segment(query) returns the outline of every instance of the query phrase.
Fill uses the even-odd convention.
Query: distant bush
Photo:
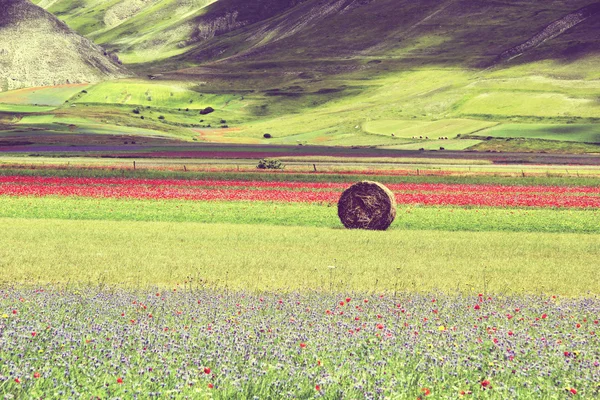
[[[266,139],[268,139],[272,138],[272,135],[268,133],[266,133],[262,136]]]
[[[201,116],[202,115],[206,115],[214,112],[215,111],[214,108],[210,107],[207,107],[200,111]]]
[[[261,159],[257,165],[257,169],[265,169],[276,170],[280,170],[284,168],[284,166],[279,160]]]
[[[135,114],[140,114],[140,109],[138,108],[134,108],[132,112]]]
[[[166,118],[162,115],[161,115],[157,118],[160,120],[164,120]]]

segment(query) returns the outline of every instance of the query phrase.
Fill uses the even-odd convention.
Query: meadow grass
[[[223,95],[205,94],[191,90],[192,85],[184,82],[157,82],[134,79],[103,82],[88,89],[88,93],[78,99],[77,103],[113,104],[146,106],[172,108],[187,108],[196,110],[211,106],[215,108],[227,105],[232,109],[240,96],[230,95]]]
[[[575,142],[600,143],[600,127],[596,124],[502,124],[477,133],[478,136],[488,136],[500,138],[525,138]]]
[[[366,122],[363,126],[364,130],[369,133],[384,135],[389,135],[394,134],[395,137],[410,139],[421,136],[425,137],[427,136],[431,139],[436,139],[441,136],[446,136],[450,139],[454,139],[459,135],[466,135],[489,127],[496,124],[493,122],[476,120],[460,119],[445,119],[434,121],[402,120],[383,120]]]
[[[222,201],[200,202],[177,200],[98,199],[75,197],[18,197],[0,196],[0,217],[10,218],[90,220],[182,222],[242,224],[283,226],[341,228],[336,204],[283,203],[241,201],[237,202]],[[465,207],[428,207],[399,205],[397,217],[390,230],[426,230],[482,232],[491,231],[524,232],[588,233],[600,233],[600,213],[596,210],[566,209],[509,209]]]
[[[4,103],[18,105],[60,106],[72,97],[89,87],[89,84],[70,84],[64,85],[22,89],[4,92],[0,92],[0,103]]]
[[[29,113],[48,112],[53,110],[57,107],[53,106],[38,106],[26,104],[10,104],[0,103],[0,112],[11,113]]]
[[[201,278],[221,288],[288,291],[298,290],[375,291],[408,290],[416,292],[441,291],[445,292],[548,293],[575,296],[600,292],[600,280],[596,268],[600,242],[596,235],[541,233],[413,231],[397,230],[386,232],[351,231],[327,228],[250,225],[120,221],[80,221],[1,218],[3,238],[0,247],[0,268],[3,282],[38,284],[49,282],[105,283],[137,287],[174,285],[192,277]]]

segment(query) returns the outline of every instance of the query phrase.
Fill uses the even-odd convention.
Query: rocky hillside
[[[0,0],[0,87],[2,91],[26,87],[43,86],[71,83],[96,82],[105,79],[126,76],[127,72],[123,67],[99,46],[76,33],[50,13],[26,0]]]

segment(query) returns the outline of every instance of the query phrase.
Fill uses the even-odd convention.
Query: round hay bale
[[[341,221],[346,228],[351,229],[386,230],[394,220],[396,215],[396,203],[394,194],[386,187],[380,183],[369,181],[363,181],[353,185],[343,193],[338,203],[338,215]]]

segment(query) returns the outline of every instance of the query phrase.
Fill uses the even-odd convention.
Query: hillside
[[[36,86],[47,86],[72,83],[95,82],[105,79],[122,77],[127,74],[125,69],[111,60],[102,48],[74,32],[51,14],[25,0],[0,0],[0,81],[0,91]]]
[[[600,68],[600,2],[581,0],[535,2],[518,0],[276,0],[38,0],[38,4],[118,57],[137,78],[113,81],[83,88],[49,88],[30,93],[13,92],[0,97],[0,111],[47,113],[19,119],[19,128],[65,131],[67,125],[76,132],[132,132],[158,134],[191,141],[251,144],[355,146],[417,151],[464,150],[599,153],[600,138]],[[54,63],[61,58],[47,53],[44,58]],[[215,112],[199,114],[208,106]]]
[[[415,2],[399,0],[262,0],[249,2],[240,0],[99,0],[34,0],[80,33],[118,53],[125,63],[141,64],[174,58],[168,67],[184,62],[189,65],[221,60],[294,60],[337,59],[375,57],[430,64],[447,64],[474,67],[488,66],[498,59],[513,58],[511,50],[522,45],[535,57],[550,57],[563,58],[573,54],[597,52],[599,48],[598,3],[582,0],[534,2],[518,0],[495,1],[481,0],[426,0]]]

